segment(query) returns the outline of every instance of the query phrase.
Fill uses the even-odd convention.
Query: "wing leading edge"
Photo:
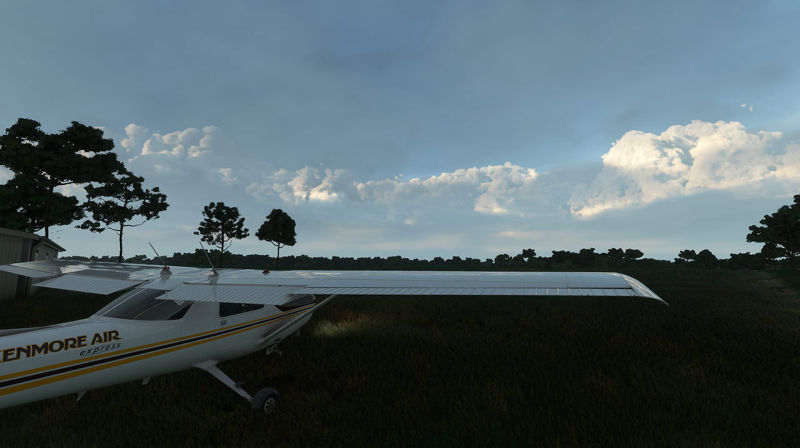
[[[654,299],[666,304],[662,299],[639,281],[624,274],[612,273],[568,272],[484,272],[431,273],[408,273],[411,278],[381,278],[381,273],[375,273],[375,278],[332,278],[313,283],[306,288],[298,290],[295,294],[379,295],[431,295],[474,296],[634,296]],[[402,271],[395,271],[391,277],[402,275]]]
[[[238,270],[223,274],[215,281],[188,282],[168,292],[163,299],[264,304],[281,304],[298,295],[376,295],[479,296],[623,296],[651,298],[666,304],[661,298],[640,282],[624,274],[612,273],[564,272],[482,272],[356,271],[288,271],[276,272],[266,275],[254,270]]]

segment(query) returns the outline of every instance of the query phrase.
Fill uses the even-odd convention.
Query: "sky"
[[[221,201],[239,209],[252,236],[233,242],[232,252],[274,254],[274,246],[252,237],[272,209],[281,208],[297,221],[297,244],[280,253],[319,256],[489,257],[533,247],[540,256],[558,250],[638,248],[651,258],[673,259],[681,249],[709,249],[720,257],[761,248],[745,241],[749,226],[791,201],[800,188],[800,7],[795,1],[439,1],[341,1],[103,2],[7,1],[0,5],[0,130],[22,117],[38,120],[46,132],[57,132],[75,121],[101,128],[129,169],[166,193],[170,207],[158,218],[126,233],[124,255],[151,254],[148,240],[162,253],[192,252],[199,247],[195,234],[204,204]],[[72,226],[51,228],[51,237],[71,255],[117,254],[117,239],[111,231],[95,234]],[[63,191],[83,197],[78,184]],[[10,177],[0,168],[0,184]]]

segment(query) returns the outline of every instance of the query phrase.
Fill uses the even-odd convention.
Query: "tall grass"
[[[254,354],[220,366],[252,392],[267,385],[281,391],[280,409],[271,417],[251,413],[247,403],[202,371],[188,371],[154,379],[146,386],[130,383],[89,392],[79,403],[72,396],[0,410],[4,446],[142,446],[255,445],[282,446],[648,446],[787,446],[800,444],[800,298],[786,289],[777,291],[765,273],[678,269],[629,271],[671,304],[667,307],[650,300],[626,298],[573,298],[341,297],[319,311],[299,335],[283,342],[281,359]],[[53,297],[6,303],[0,321],[6,325],[34,307],[41,319],[82,317],[92,312],[50,308]]]

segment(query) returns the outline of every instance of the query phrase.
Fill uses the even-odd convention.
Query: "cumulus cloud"
[[[782,133],[764,131],[748,132],[741,123],[720,121],[713,123],[693,120],[689,125],[674,125],[659,135],[633,130],[623,135],[602,158],[604,167],[597,177],[587,186],[575,190],[570,201],[570,211],[577,216],[587,218],[609,210],[644,204],[671,197],[691,195],[702,191],[731,189],[759,183],[771,179],[796,183],[800,180],[800,145],[780,145]]]
[[[138,151],[144,141],[146,140],[148,132],[147,128],[130,122],[125,128],[126,137],[122,139],[120,144],[127,152]]]
[[[225,184],[230,185],[234,184],[238,182],[238,178],[233,174],[233,168],[219,168],[217,171],[220,177],[221,181]]]
[[[447,198],[452,203],[467,201],[475,212],[490,214],[524,213],[519,207],[513,207],[519,202],[529,199],[533,194],[533,187],[538,175],[535,170],[507,162],[503,165],[494,165],[455,170],[423,179],[417,178],[405,180],[400,177],[390,179],[355,181],[348,170],[330,169],[321,170],[308,166],[296,171],[279,170],[263,182],[250,184],[246,190],[256,198],[262,199],[275,194],[285,201],[294,203],[309,202],[333,202],[345,199],[355,201],[385,204],[411,203],[423,199]]]
[[[180,131],[176,131],[165,134],[155,133],[144,142],[141,155],[158,154],[169,155],[177,157],[181,157],[196,158],[209,153],[214,135],[220,131],[216,126],[206,126],[201,129],[193,128],[188,128]]]
[[[785,154],[778,157],[778,162],[775,167],[775,176],[778,180],[798,183],[800,179],[800,143],[793,143],[786,146]]]
[[[206,126],[200,129],[196,128],[188,128],[163,134],[157,132],[151,134],[147,128],[130,122],[125,128],[126,137],[121,140],[121,146],[128,152],[136,154],[135,158],[143,156],[161,155],[177,158],[197,158],[207,154],[211,151],[215,136],[220,132],[219,128],[215,126]]]
[[[299,170],[293,171],[282,169],[277,171],[263,182],[250,184],[245,190],[256,198],[261,199],[276,193],[280,198],[287,202],[296,204],[304,202],[334,202],[346,196],[352,196],[354,188],[349,171],[341,169],[325,169],[321,171],[314,167],[307,166]]]
[[[397,178],[357,183],[356,187],[362,200],[373,200],[377,202],[392,202],[424,197],[440,197],[450,195],[473,198],[473,210],[480,213],[495,214],[508,214],[517,200],[528,199],[533,193],[532,188],[537,178],[536,170],[507,162],[503,165],[493,165],[456,170],[452,172],[446,172],[425,179],[413,178],[407,181]],[[515,210],[516,213],[523,214],[521,210]]]

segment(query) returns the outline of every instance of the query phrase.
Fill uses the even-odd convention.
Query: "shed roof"
[[[60,252],[65,251],[63,247],[46,237],[42,236],[32,233],[16,230],[0,227],[0,234],[7,235],[24,239],[28,239],[36,241],[46,245]]]

